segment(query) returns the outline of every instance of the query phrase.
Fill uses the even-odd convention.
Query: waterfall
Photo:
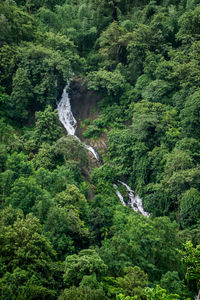
[[[68,92],[67,91],[69,84],[65,86],[65,87],[62,94],[61,99],[57,105],[58,112],[60,121],[66,130],[69,135],[73,135],[75,137],[80,141],[80,139],[75,135],[76,127],[77,122],[73,115],[72,111],[71,110],[71,106]],[[92,146],[88,145],[85,144],[85,146],[93,155],[97,161],[100,161],[99,155],[98,154]]]
[[[126,206],[126,202],[125,204],[123,197],[119,191],[117,185],[115,184],[113,184],[113,186],[116,191],[116,193],[123,206]]]
[[[140,213],[144,216],[149,217],[150,215],[149,213],[145,211],[143,207],[142,200],[138,195],[135,195],[134,191],[125,183],[121,181],[117,181],[124,186],[125,186],[129,196],[129,204],[133,210]]]
[[[85,144],[86,148],[92,153],[98,162],[100,162],[100,159],[98,154],[92,146]]]
[[[71,106],[69,96],[67,90],[69,86],[69,83],[64,89],[62,94],[61,99],[57,105],[58,112],[60,121],[66,130],[69,135],[73,135],[75,137],[80,141],[80,140],[75,134],[77,121],[75,119],[71,110]],[[117,185],[113,183],[113,186],[116,192],[116,194],[123,206],[129,206],[135,211],[141,214],[146,217],[148,217],[151,215],[147,212],[145,212],[142,203],[142,199],[137,195],[135,195],[134,191],[125,183],[121,181],[117,181],[126,188],[128,194],[129,200],[130,201],[126,204],[123,197],[119,191]],[[85,146],[93,155],[97,161],[101,163],[100,159],[98,154],[92,146],[85,144]]]
[[[59,117],[60,122],[61,122],[69,135],[75,135],[75,131],[76,129],[75,127],[77,122],[74,117],[71,110],[71,106],[69,96],[67,92],[68,85],[64,88],[61,99],[57,106]]]

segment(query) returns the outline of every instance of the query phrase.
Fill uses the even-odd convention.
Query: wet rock
[[[101,100],[102,96],[93,91],[88,90],[86,85],[83,84],[83,79],[76,79],[71,82],[70,89],[70,96],[71,108],[74,116],[77,121],[77,126],[76,135],[82,140],[83,140],[82,131],[83,133],[83,128],[81,128],[81,122],[85,120],[86,119],[90,119],[90,121],[92,121],[98,117],[98,102]]]

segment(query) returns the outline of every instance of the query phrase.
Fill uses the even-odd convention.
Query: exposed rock
[[[76,135],[82,140],[84,139],[82,135],[83,130],[81,127],[81,121],[83,121],[86,119],[90,119],[91,121],[97,118],[98,116],[98,103],[101,99],[101,96],[93,91],[89,91],[86,86],[86,85],[83,84],[83,80],[81,79],[75,79],[77,80],[73,80],[70,86],[71,91],[70,92],[71,108],[74,116],[77,121],[77,128]]]
[[[107,137],[105,133],[102,133],[98,140],[90,139],[84,139],[83,134],[84,128],[82,128],[81,124],[85,119],[89,119],[91,121],[99,117],[98,106],[98,102],[102,99],[101,95],[93,91],[88,90],[86,85],[84,85],[82,79],[76,79],[71,82],[70,88],[70,96],[71,108],[74,116],[77,122],[77,127],[76,134],[80,139],[82,141],[90,145],[95,148],[97,152],[101,155],[105,152],[107,152],[107,147],[106,143]],[[97,165],[97,161],[93,158],[91,154],[90,160],[92,165]]]

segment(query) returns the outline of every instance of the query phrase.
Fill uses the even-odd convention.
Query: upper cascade
[[[65,87],[62,94],[61,99],[57,106],[59,117],[60,122],[61,122],[69,135],[73,135],[75,137],[79,140],[80,140],[75,134],[77,121],[76,120],[73,115],[71,108],[70,100],[69,95],[67,91],[69,84],[65,86]],[[92,146],[85,144],[85,146],[93,155],[98,162],[100,162],[100,159],[98,154]]]
[[[59,117],[60,122],[62,123],[66,130],[69,135],[75,135],[76,127],[77,122],[74,117],[71,110],[71,106],[69,96],[67,90],[69,86],[70,85],[66,85],[63,91],[60,102],[59,102],[57,107],[58,111]]]

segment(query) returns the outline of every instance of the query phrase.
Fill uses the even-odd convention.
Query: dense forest
[[[183,300],[200,299],[200,0],[1,0],[0,5],[0,220],[0,300],[106,300],[110,299],[125,300]],[[76,81],[99,98],[94,119],[87,118],[80,120],[82,142],[67,133],[58,118],[57,104],[67,83]],[[146,217],[120,202],[112,185],[120,180],[127,183],[142,199],[145,210],[150,213],[150,217]],[[107,145],[97,147],[102,163],[95,163],[84,145],[85,140],[90,145]],[[128,195],[124,185],[117,185],[126,202]]]

